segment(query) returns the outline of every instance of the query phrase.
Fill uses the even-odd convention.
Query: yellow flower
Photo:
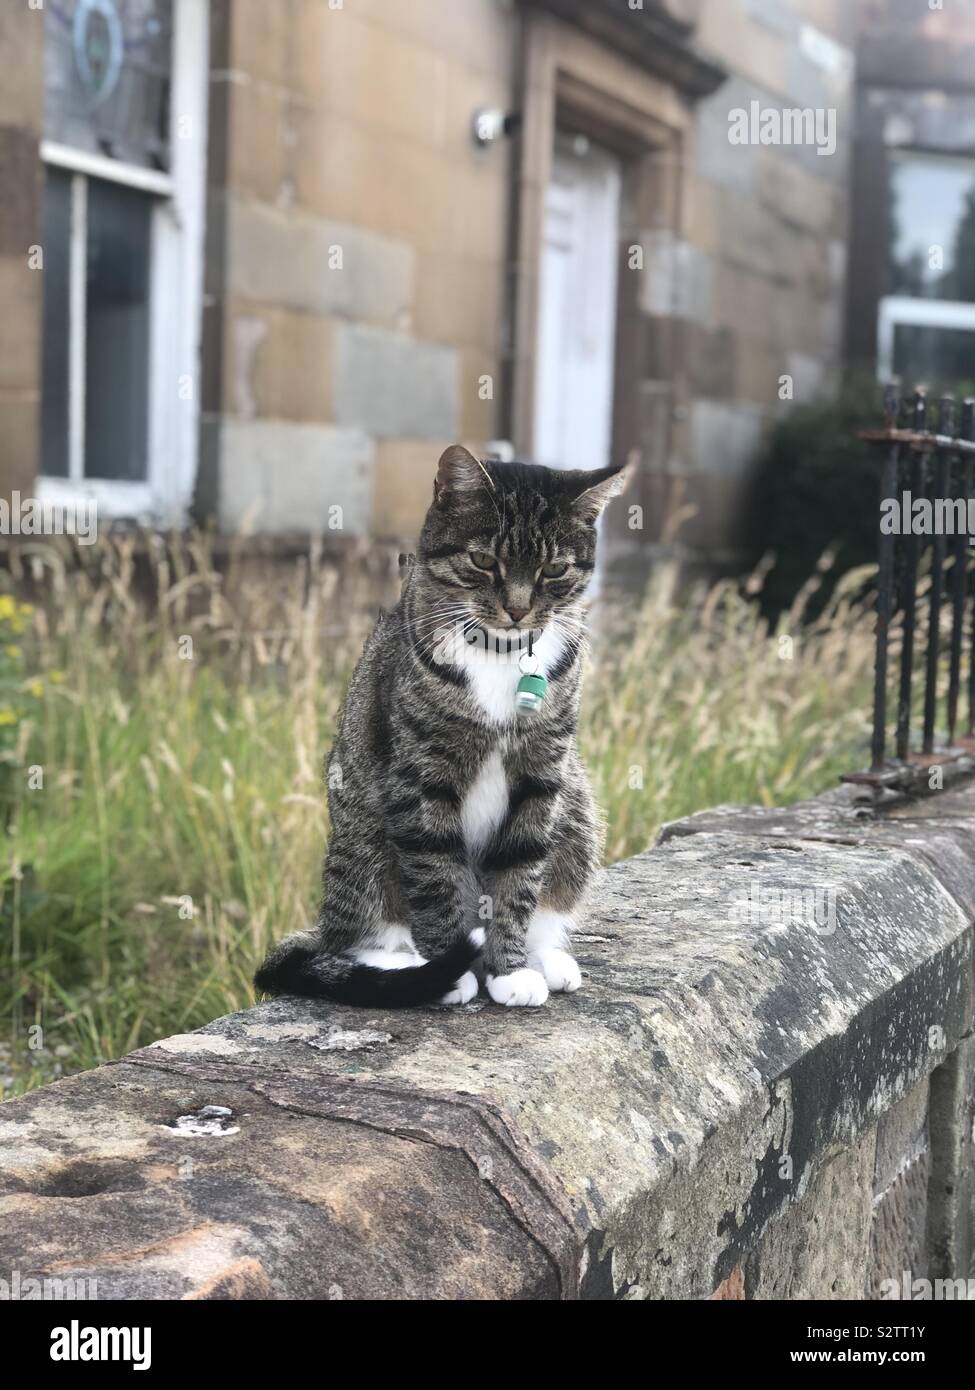
[[[43,694],[44,687],[42,681],[38,678],[34,678],[27,683],[26,690],[36,699],[40,699]]]
[[[0,595],[0,622],[13,617],[16,611],[16,605],[14,599],[9,595]]]
[[[63,684],[66,678],[63,671],[54,669],[56,670],[51,670],[47,673],[49,681],[53,684]]]
[[[0,708],[0,726],[14,724],[18,722],[18,716],[15,711],[8,707]]]
[[[7,657],[13,660],[18,661],[22,659],[21,650],[16,644],[8,644],[5,648],[5,653]]]

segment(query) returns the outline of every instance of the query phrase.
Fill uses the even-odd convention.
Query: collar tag
[[[529,650],[523,653],[519,659],[519,668],[522,674],[515,693],[515,705],[517,713],[523,717],[531,717],[539,712],[547,690],[548,681],[541,671],[540,659],[531,650],[531,642],[529,639]]]

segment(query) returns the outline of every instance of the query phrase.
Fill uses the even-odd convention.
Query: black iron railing
[[[970,576],[975,565],[975,527],[969,528],[969,512],[975,517],[975,399],[965,400],[959,424],[955,399],[943,396],[937,405],[937,429],[932,428],[926,392],[919,390],[905,403],[894,386],[884,389],[885,427],[859,434],[881,454],[875,679],[870,770],[850,774],[843,780],[912,791],[929,784],[932,765],[960,762],[975,753],[975,610],[972,605]],[[919,636],[919,583],[929,561],[930,576],[926,608],[926,645],[923,661],[924,686],[919,747],[911,746]],[[893,755],[888,757],[888,697],[891,657],[891,626],[899,613],[902,622]],[[963,674],[967,667],[967,721],[959,734]],[[942,689],[946,658],[948,678],[943,707],[944,721],[939,730],[939,685]]]

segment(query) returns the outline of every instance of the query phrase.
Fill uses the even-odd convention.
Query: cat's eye
[[[567,573],[570,565],[566,562],[549,562],[541,567],[541,573],[544,578],[555,579],[562,577]]]
[[[480,570],[492,570],[496,565],[495,557],[486,552],[478,551],[469,552],[469,557],[473,565]]]

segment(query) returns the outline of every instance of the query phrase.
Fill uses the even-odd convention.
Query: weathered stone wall
[[[480,151],[469,137],[473,111],[483,105],[511,109],[513,10],[492,0],[416,1],[362,0],[335,8],[323,0],[215,0],[210,234],[207,255],[211,300],[207,336],[208,384],[201,510],[215,510],[225,528],[240,526],[249,511],[262,532],[324,529],[337,506],[345,534],[387,536],[414,534],[429,502],[436,459],[446,444],[459,438],[485,442],[496,435],[496,398],[482,399],[478,382],[486,374],[499,381],[509,167],[505,147]]]
[[[696,38],[705,51],[715,53],[729,70],[729,80],[696,107],[694,136],[686,172],[685,245],[660,247],[674,280],[689,393],[686,415],[675,428],[670,472],[681,479],[672,499],[698,510],[682,531],[682,539],[714,564],[736,564],[747,537],[748,482],[773,423],[790,404],[832,394],[839,382],[845,296],[856,6],[845,0],[703,0]],[[754,102],[762,112],[798,108],[835,114],[836,151],[821,154],[810,144],[730,144],[728,115],[735,110],[751,111]]]
[[[289,1000],[270,1002],[27,1095],[0,1108],[0,1271],[96,1280],[100,1298],[820,1298],[918,1296],[924,1280],[968,1278],[973,1222],[975,787],[872,821],[849,789],[784,811],[726,807],[668,827],[656,849],[607,870],[577,944],[585,989],[536,1011],[505,1011],[486,1003],[388,1014]]]
[[[0,336],[0,497],[8,498],[14,489],[29,495],[37,472],[40,451],[41,343],[43,275],[31,251],[42,243],[42,174],[38,153],[43,120],[43,60],[44,14],[25,5],[0,6],[0,59],[4,73],[0,89]]]

